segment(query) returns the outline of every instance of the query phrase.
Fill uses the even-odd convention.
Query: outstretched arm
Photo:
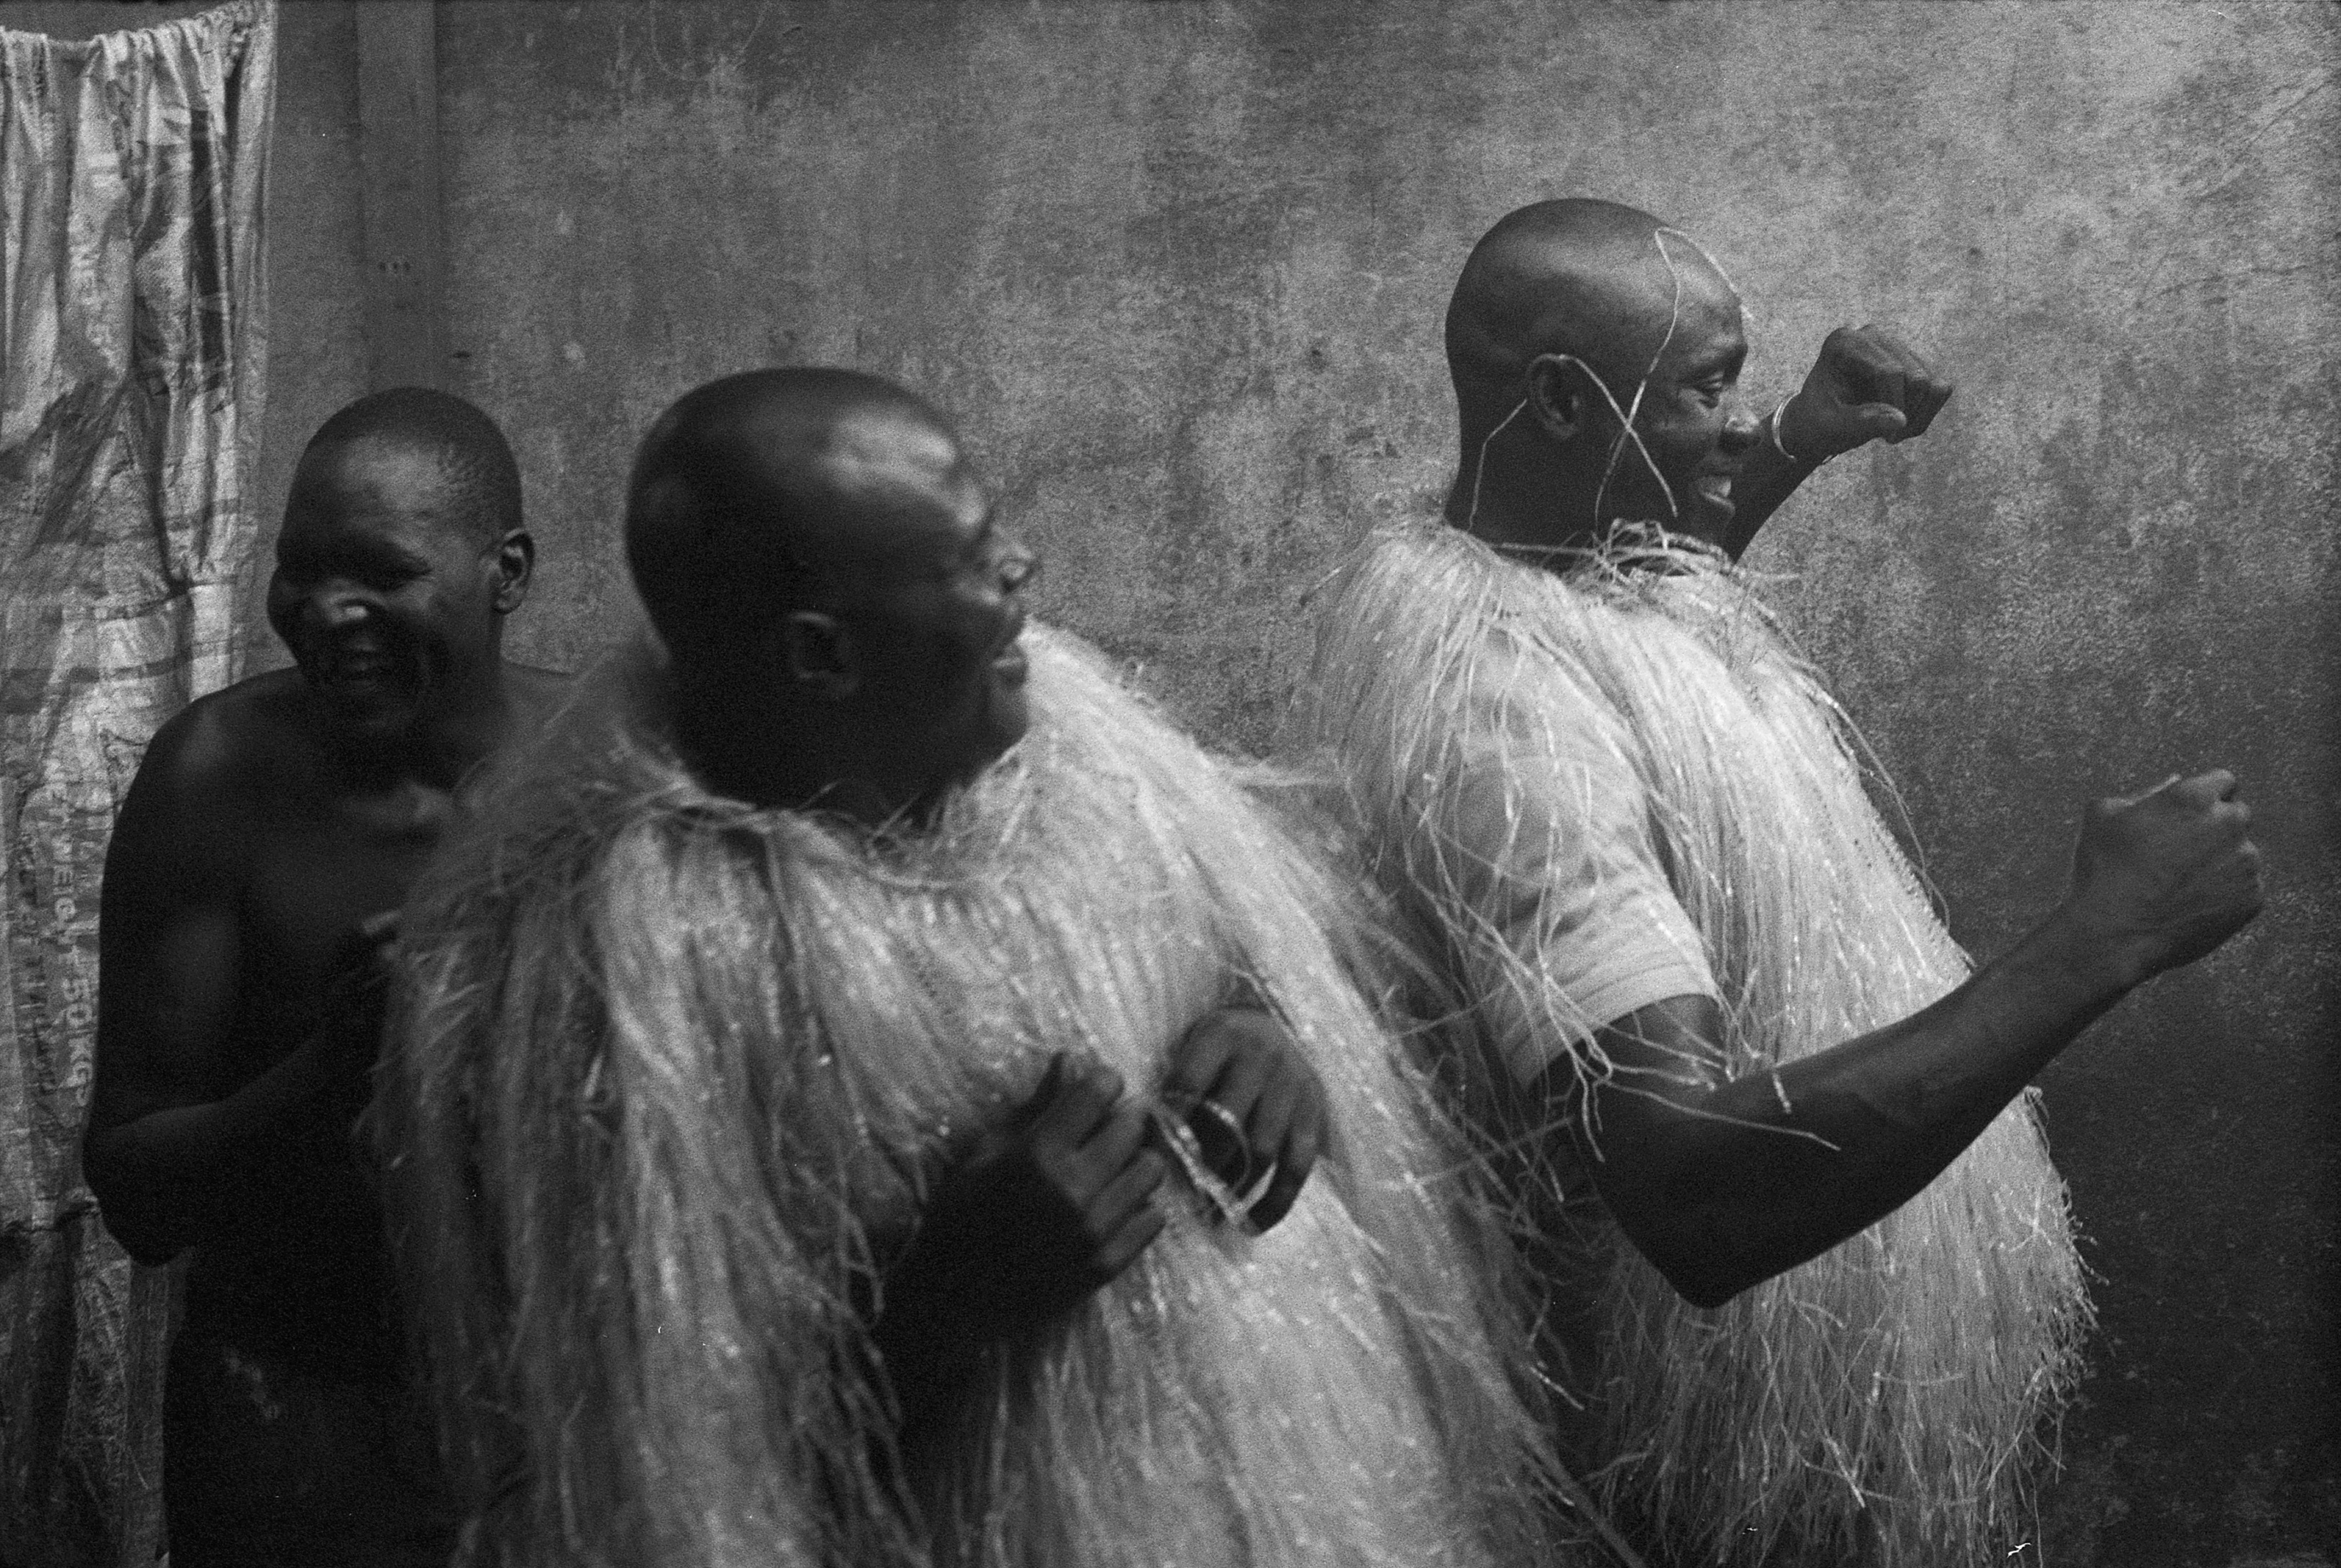
[[[1802,387],[1766,423],[1764,434],[1733,483],[1733,516],[1723,544],[1734,560],[1744,553],[1766,520],[1827,460],[1876,440],[1897,443],[1924,434],[1955,389],[1895,334],[1873,325],[1856,329],[1841,326],[1828,335]]]
[[[2121,995],[2150,976],[2205,954],[2251,919],[2261,904],[2257,856],[2232,775],[2214,772],[2138,797],[2093,805],[2081,834],[2071,894],[2046,923],[1938,1004],[1900,1022],[1767,1073],[1725,1081],[1719,1073],[1722,1017],[1711,998],[1680,996],[1641,1010],[1605,1030],[1599,1043],[1622,1071],[1594,1094],[1592,1178],[1625,1233],[1689,1301],[1709,1307],[1839,1243],[1899,1206],[1941,1172],[2056,1054]],[[1582,1125],[1567,1109],[1574,1077],[1565,1066],[1547,1072],[1542,1089],[1559,1125]]]

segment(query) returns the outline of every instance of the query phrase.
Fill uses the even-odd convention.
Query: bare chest
[[[237,893],[237,1011],[241,1026],[230,1034],[254,1059],[238,1064],[246,1070],[261,1068],[295,1045],[321,1022],[326,990],[354,929],[371,916],[396,909],[441,838],[451,806],[445,792],[406,788],[374,795],[286,799],[261,815],[246,843]]]

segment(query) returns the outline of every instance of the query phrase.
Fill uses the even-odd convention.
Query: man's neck
[[[443,779],[449,787],[501,748],[510,737],[514,724],[513,709],[500,659],[482,682],[465,692],[466,703],[427,727],[420,757],[434,783]]]
[[[1550,474],[1524,473],[1520,468],[1490,464],[1477,471],[1467,442],[1464,462],[1451,487],[1444,511],[1445,520],[1499,551],[1526,557],[1559,556],[1593,548],[1599,542],[1589,497],[1571,497],[1567,481]],[[1581,519],[1572,526],[1570,514],[1582,514]]]
[[[444,699],[403,731],[384,736],[339,736],[331,746],[345,773],[362,788],[388,789],[409,785],[451,793],[474,767],[499,750],[511,734],[513,717],[500,656],[493,664],[451,686]]]
[[[763,808],[820,812],[846,818],[873,831],[899,824],[913,814],[925,789],[923,783],[892,778],[890,770],[855,761],[852,748],[812,721],[772,725],[769,718],[752,725],[720,703],[682,713],[677,740],[701,783],[712,793]],[[774,748],[772,734],[776,727],[789,736],[785,750]]]
[[[1500,471],[1491,464],[1474,486],[1469,472],[1459,473],[1450,490],[1444,514],[1447,521],[1514,560],[1559,568],[1605,548],[1621,527],[1649,525],[1645,521],[1615,514],[1597,523],[1591,490],[1581,474],[1514,467]],[[1736,528],[1718,540],[1682,524],[1657,523],[1675,536],[1707,540],[1735,559],[1755,530],[1753,525]]]

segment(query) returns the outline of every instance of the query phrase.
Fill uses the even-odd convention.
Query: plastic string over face
[[[1738,289],[1714,258],[1689,235],[1664,226],[1652,231],[1653,242],[1672,282],[1669,324],[1629,400],[1622,405],[1603,375],[1579,355],[1568,354],[1543,355],[1579,368],[1600,393],[1619,424],[1594,499],[1594,514],[1599,520],[1607,488],[1629,442],[1665,496],[1669,523],[1680,520],[1680,507],[1669,484],[1635,425],[1649,385],[1679,328],[1684,289],[1683,273],[1666,245],[1669,235],[1688,245],[1720,277],[1737,300]],[[1484,437],[1475,461],[1471,497],[1466,522],[1467,530],[1475,524],[1488,450],[1493,441],[1529,404],[1526,394]]]

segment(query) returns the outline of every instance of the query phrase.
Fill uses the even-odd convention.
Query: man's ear
[[[779,628],[780,654],[784,674],[814,695],[834,702],[852,695],[859,688],[861,674],[858,652],[850,631],[833,615],[821,611],[801,610],[789,613]]]
[[[1572,355],[1549,353],[1538,355],[1528,367],[1526,397],[1531,417],[1555,442],[1571,441],[1589,428],[1594,398],[1598,395],[1592,375],[1582,361]]]
[[[506,614],[518,608],[525,598],[532,579],[534,552],[533,537],[525,529],[510,530],[497,542],[493,553],[492,608],[499,614]]]

